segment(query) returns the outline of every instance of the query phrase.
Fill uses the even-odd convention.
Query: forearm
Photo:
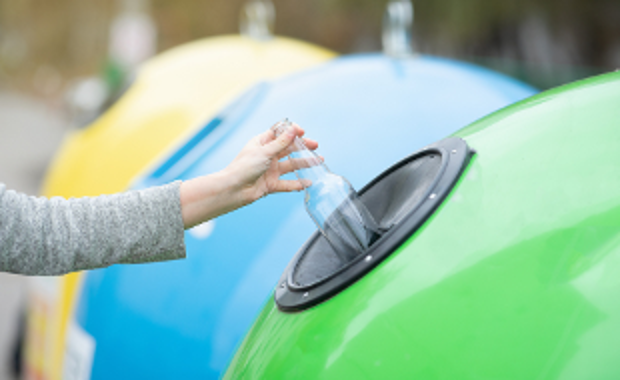
[[[54,275],[79,270],[103,267],[116,263],[135,263],[167,260],[184,257],[185,253],[179,195],[179,183],[157,188],[99,197],[66,200],[61,198],[48,199],[32,197],[6,190],[0,185],[0,270],[16,273],[36,275]]]

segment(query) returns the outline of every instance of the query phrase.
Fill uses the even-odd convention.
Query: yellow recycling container
[[[76,130],[67,137],[52,165],[44,183],[43,195],[68,197],[93,196],[125,191],[133,179],[164,154],[174,148],[196,129],[201,127],[226,105],[253,85],[313,66],[332,58],[335,54],[327,50],[304,42],[278,37],[263,41],[236,35],[204,39],[175,48],[152,59],[144,65],[127,91],[110,109],[85,129]],[[26,379],[61,380],[67,320],[71,312],[80,279],[77,273],[62,277],[33,280],[27,318],[25,353]]]

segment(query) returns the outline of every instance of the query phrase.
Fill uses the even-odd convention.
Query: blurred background
[[[620,64],[620,2],[616,0],[511,0],[503,1],[481,0],[415,0],[414,41],[419,52],[451,57],[474,62],[508,73],[542,88],[547,88],[564,82],[617,68]],[[153,0],[149,1],[75,0],[27,0],[17,1],[1,0],[0,5],[0,74],[3,82],[23,91],[46,97],[58,97],[74,78],[109,71],[111,27],[124,16],[134,13],[134,23],[140,17],[147,17],[155,31],[154,53],[198,38],[237,32],[242,0]],[[277,13],[275,29],[276,33],[315,43],[342,53],[379,50],[381,40],[381,22],[386,0],[273,0]]]
[[[157,53],[196,39],[239,32],[239,16],[244,0],[19,0],[0,0],[0,181],[12,188],[31,194],[37,193],[44,173],[65,132],[80,123],[66,106],[67,102],[83,103],[84,107],[101,102],[112,92],[121,90],[124,82],[142,61]],[[503,0],[414,0],[414,48],[417,52],[453,58],[478,64],[505,73],[542,89],[620,68],[620,0]],[[381,23],[387,0],[273,0],[276,11],[275,33],[314,43],[344,54],[381,50]],[[25,284],[23,277],[1,274],[0,283],[0,379],[10,379],[10,354]]]

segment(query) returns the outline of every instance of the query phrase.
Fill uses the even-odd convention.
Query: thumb
[[[276,157],[282,152],[288,148],[294,141],[298,134],[298,130],[294,127],[288,128],[274,140],[265,145],[265,150],[269,157]]]

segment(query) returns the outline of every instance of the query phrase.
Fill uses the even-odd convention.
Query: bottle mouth
[[[447,196],[467,164],[472,152],[463,140],[456,138],[448,138],[430,146],[404,159],[384,172],[358,192],[359,198],[377,222],[381,232],[364,252],[351,255],[347,260],[337,254],[324,236],[317,231],[299,251],[283,274],[275,291],[275,300],[281,311],[299,311],[325,301],[362,277],[393,252],[419,228]]]

